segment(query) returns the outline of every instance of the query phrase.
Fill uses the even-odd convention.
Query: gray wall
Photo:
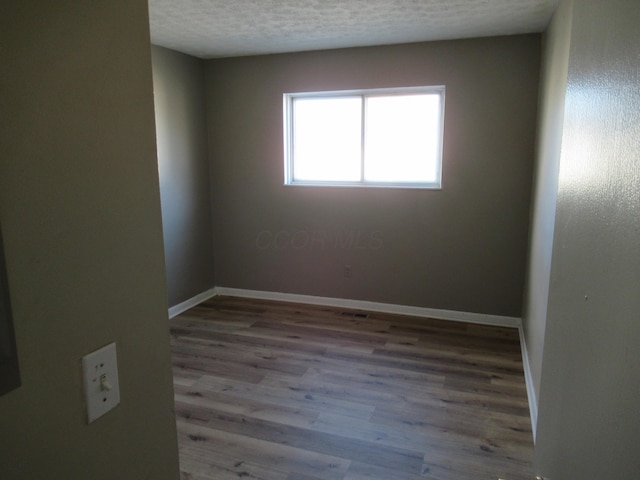
[[[152,49],[152,57],[159,170],[169,306],[174,306],[215,286],[214,277],[210,182],[207,145],[206,117],[204,95],[204,61],[154,45]]]
[[[147,4],[142,0],[115,0],[107,2],[41,1],[0,2],[0,63],[3,72],[0,93],[0,213],[22,381],[22,386],[0,398],[0,478],[15,480],[55,479],[128,480],[179,478],[169,348],[166,291],[155,140]],[[82,356],[112,341],[117,342],[122,404],[92,424],[87,426],[81,374]]]
[[[531,219],[529,260],[525,288],[525,298],[523,312],[523,327],[534,391],[534,418],[539,396],[552,255],[554,226],[563,124],[571,25],[571,2],[566,1],[561,4],[543,37],[543,57],[539,103],[539,119]]]
[[[208,123],[213,182],[214,237],[217,257],[215,273],[218,286],[346,298],[499,315],[520,316],[526,257],[539,71],[540,35],[506,37],[215,60],[207,62]],[[283,186],[282,94],[286,92],[446,84],[443,190],[353,189]],[[344,265],[352,265],[353,278],[343,278]]]
[[[536,471],[553,480],[592,479],[637,479],[640,468],[638,445],[640,438],[640,315],[640,89],[637,82],[640,77],[640,4],[635,0],[604,2],[597,0],[574,0],[566,103],[556,216],[554,245],[542,374],[536,455]]]

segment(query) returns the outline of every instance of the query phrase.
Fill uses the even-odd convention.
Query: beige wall
[[[414,306],[520,317],[527,244],[539,69],[540,35],[518,36],[215,60],[207,62],[207,92],[216,254],[216,282],[218,286],[375,301]],[[443,178],[441,191],[389,189],[283,187],[282,94],[288,92],[427,85],[447,85],[446,98]],[[343,277],[344,265],[351,265],[353,278]]]
[[[211,206],[211,196],[204,93],[204,61],[162,47],[152,46],[152,55],[158,158],[168,290],[169,305],[174,306],[214,287],[214,265]]]
[[[640,69],[640,4],[635,0],[604,2],[597,0],[574,0],[573,5],[565,110],[549,296],[542,369],[536,455],[536,472],[552,480],[609,479],[637,479],[640,466],[637,443],[640,438],[640,316],[640,169],[638,140],[640,136],[640,91],[638,84]]]
[[[145,1],[78,2],[74,1],[39,2],[27,0],[0,4],[0,63],[3,77],[0,92],[0,210],[22,380],[22,386],[0,398],[0,478],[15,480],[58,479],[81,480],[174,480],[178,478],[176,435],[173,409],[161,219],[155,143],[147,5]],[[91,425],[87,425],[81,378],[81,356],[113,341],[117,342],[122,404]]]
[[[530,247],[524,299],[523,318],[523,327],[531,379],[529,387],[534,389],[532,411],[534,430],[537,414],[537,404],[539,396],[552,255],[554,226],[560,157],[562,138],[571,24],[572,3],[566,0],[560,5],[543,37],[543,57],[539,103],[539,118],[532,204],[530,236]]]

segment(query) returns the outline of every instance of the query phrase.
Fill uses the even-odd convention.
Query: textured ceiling
[[[538,32],[544,30],[559,0],[149,0],[151,35],[152,43],[203,58],[211,58],[375,45]]]

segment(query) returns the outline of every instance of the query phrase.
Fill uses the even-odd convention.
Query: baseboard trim
[[[215,287],[215,295],[219,295],[279,301],[336,307],[370,311],[424,317],[502,327],[520,328],[521,322],[520,318],[504,316],[445,310],[375,302],[327,297],[322,297],[287,293],[260,291],[221,287]]]
[[[521,353],[523,361],[523,367],[529,407],[530,413],[530,417],[532,428],[533,440],[534,446],[536,441],[536,436],[538,412],[537,398],[536,395],[531,370],[524,332],[521,324],[518,328],[519,330],[521,349]]]
[[[178,315],[195,306],[215,296],[216,294],[216,289],[212,288],[195,296],[168,309],[169,319],[173,318]]]

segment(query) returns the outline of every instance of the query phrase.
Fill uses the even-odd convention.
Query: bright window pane
[[[308,93],[292,93],[284,95],[285,153],[285,184],[369,187],[441,188],[443,118],[445,86],[426,87],[417,87]]]
[[[359,181],[361,177],[361,97],[320,98],[294,99],[293,104],[293,179],[301,181]]]
[[[366,97],[365,169],[364,180],[374,182],[395,182],[400,183],[435,182],[439,180],[440,130],[440,96],[436,94],[413,94],[409,95],[379,96]]]

